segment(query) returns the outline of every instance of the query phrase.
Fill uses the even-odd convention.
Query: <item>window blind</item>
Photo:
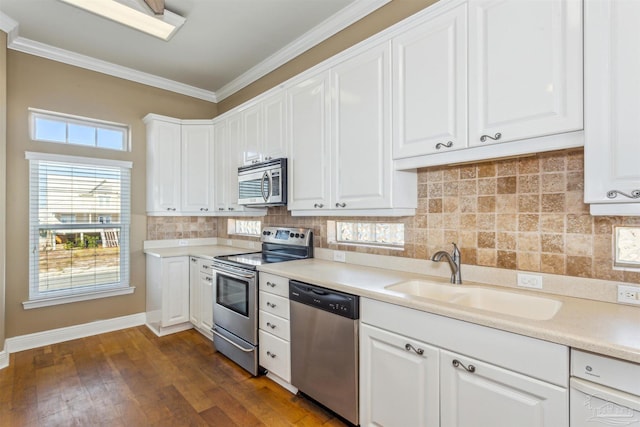
[[[59,297],[104,291],[129,286],[130,173],[131,163],[100,159],[53,155],[41,153],[26,153],[26,157],[30,162],[30,300]]]

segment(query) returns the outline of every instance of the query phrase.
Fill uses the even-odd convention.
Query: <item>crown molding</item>
[[[218,102],[228,97],[308,50],[332,36],[386,4],[392,0],[356,0],[352,4],[326,20],[260,63],[250,69],[215,92]]]
[[[8,36],[8,45],[17,37],[18,29],[18,23],[7,15],[0,11],[0,30],[5,32]]]
[[[189,96],[211,102],[217,102],[215,93],[154,75],[142,72],[88,56],[55,47],[21,37],[18,37],[9,43],[9,48],[18,51],[105,74],[162,89]]]

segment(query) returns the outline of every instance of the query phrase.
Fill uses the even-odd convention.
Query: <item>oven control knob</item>
[[[294,237],[294,233],[290,233],[290,237],[293,238]]]
[[[305,238],[305,234],[301,233],[303,234],[300,234],[300,238],[304,239]]]
[[[300,237],[300,234],[299,233],[295,233],[295,237],[298,238]]]

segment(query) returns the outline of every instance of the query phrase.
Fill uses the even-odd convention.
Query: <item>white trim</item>
[[[136,314],[82,324],[24,335],[6,339],[6,353],[13,353],[67,341],[128,328],[144,325],[146,318],[145,313],[136,313]]]
[[[120,288],[99,291],[87,292],[79,294],[74,294],[57,297],[35,299],[22,302],[24,310],[26,310],[57,305],[77,302],[109,297],[125,295],[131,294],[135,291],[135,287],[128,286]]]
[[[31,40],[21,37],[16,37],[8,43],[8,48],[25,53],[109,75],[177,93],[189,96],[211,102],[217,102],[216,95],[214,92],[202,89],[154,75],[118,65],[84,55]]]
[[[76,156],[60,155],[56,154],[25,151],[25,159],[30,160],[47,161],[51,161],[69,163],[80,163],[88,165],[112,167],[116,167],[132,169],[132,161],[122,161],[109,159],[95,158]]]
[[[416,210],[415,208],[382,208],[378,209],[364,209],[360,210],[356,209],[331,209],[325,210],[321,209],[309,210],[289,210],[291,216],[314,216],[318,217],[335,216],[342,216],[346,217],[350,216],[361,217],[381,216],[388,217],[415,216]]]
[[[159,330],[146,321],[145,325],[148,329],[152,331],[156,336],[161,337],[179,332],[195,328],[193,324],[189,322],[185,322],[180,324],[163,327],[159,327]]]
[[[344,9],[326,20],[289,44],[219,89],[215,92],[218,102],[223,100],[298,56],[361,19],[392,0],[356,0]]]
[[[0,352],[0,370],[9,366],[9,353],[6,351],[4,350]]]
[[[7,44],[9,44],[17,37],[19,25],[17,22],[7,15],[0,11],[0,30],[8,34]]]

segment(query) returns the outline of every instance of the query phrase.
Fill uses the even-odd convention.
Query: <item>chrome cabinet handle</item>
[[[207,265],[203,265],[203,267],[202,265],[203,269],[210,269],[211,267]]]
[[[200,208],[200,211],[205,211],[205,212],[209,210],[208,208]]]
[[[211,282],[212,282],[212,277],[208,276],[206,277],[206,281]]]
[[[268,281],[267,280],[266,285],[270,287],[275,287],[276,285],[277,284]]]
[[[195,258],[191,258],[191,262],[197,262],[197,259]]]
[[[224,209],[225,208],[222,207],[218,208],[220,211],[224,211]]]
[[[233,211],[235,209],[233,207],[229,207],[228,209],[229,211]]]
[[[408,342],[405,346],[405,348],[408,352],[409,351],[413,350],[416,354],[421,355],[425,354],[424,353],[424,350],[421,348],[416,348],[410,344]]]
[[[166,208],[167,211],[176,211],[176,208]]]
[[[267,322],[266,325],[272,329],[275,329],[276,327],[277,326],[269,322]]]
[[[268,161],[272,159],[272,158],[271,156],[267,156],[263,159],[266,161]]]
[[[342,208],[346,207],[346,203],[336,203],[335,206],[338,207]]]
[[[268,307],[275,308],[276,306],[277,305],[270,302],[267,302],[266,304]]]
[[[453,142],[451,141],[446,142],[448,143],[437,143],[435,147],[435,148],[439,150],[440,149],[444,147],[449,148],[451,148],[453,144]]]
[[[500,139],[501,139],[502,135],[501,133],[496,133],[493,137],[489,135],[483,135],[480,137],[480,141],[483,142],[484,142],[488,139],[490,139],[496,141]]]
[[[617,190],[611,190],[606,193],[607,198],[613,199],[620,195],[627,197],[627,198],[636,199],[640,198],[640,189],[635,189],[637,190],[632,190],[630,195],[624,192]]]
[[[276,358],[276,354],[272,353],[269,351],[267,351],[267,355],[271,357],[272,358]]]
[[[323,208],[324,205],[322,204],[315,203],[314,206],[314,208]]]
[[[467,366],[466,366],[456,359],[455,358],[452,362],[452,365],[457,368],[458,367],[460,366],[470,373],[474,373],[476,370],[475,366],[470,364]]]

